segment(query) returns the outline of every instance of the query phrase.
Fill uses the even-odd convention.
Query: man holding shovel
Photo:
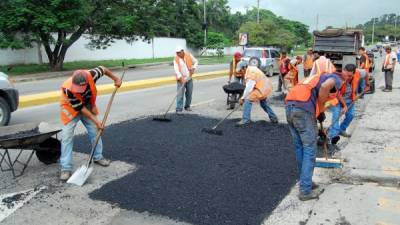
[[[108,68],[101,66],[98,67],[90,70],[78,70],[74,71],[73,75],[64,82],[61,88],[61,98],[60,102],[61,108],[61,120],[64,125],[62,129],[62,141],[60,163],[61,167],[60,180],[65,181],[70,178],[72,169],[72,157],[74,129],[80,120],[87,130],[91,144],[95,144],[97,129],[103,129],[102,123],[97,119],[98,109],[96,105],[97,89],[95,85],[98,79],[105,75],[112,79],[116,87],[121,87],[121,80],[111,72]],[[100,139],[96,147],[94,155],[94,162],[102,166],[109,166],[110,160],[104,158],[102,154],[102,141]]]
[[[183,47],[178,46],[176,49],[176,56],[173,62],[176,75],[177,85],[177,98],[176,113],[181,115],[183,108],[187,111],[192,111],[191,104],[193,89],[192,74],[193,76],[194,72],[198,65],[198,60],[189,53],[184,51]],[[184,100],[184,93],[185,95],[185,106],[183,106]]]

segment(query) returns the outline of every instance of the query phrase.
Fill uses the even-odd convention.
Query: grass
[[[298,55],[302,56],[306,54],[307,50],[307,48],[297,48],[299,49],[295,49],[293,53],[293,56],[298,56]]]
[[[109,67],[121,66],[124,61],[126,66],[140,65],[142,64],[155,63],[172,62],[174,57],[165,57],[167,58],[143,59],[135,59],[113,60],[85,61],[81,61],[69,62],[64,63],[64,69],[62,70],[68,71],[83,68],[92,68],[101,65]],[[3,71],[9,75],[22,75],[38,73],[47,72],[51,71],[48,66],[48,64],[39,65],[37,64],[24,64],[21,65],[0,66],[0,71]],[[219,57],[213,56],[215,57],[198,57],[199,64],[218,64],[229,63],[232,56],[227,56]],[[12,67],[12,69],[8,71],[8,68]]]

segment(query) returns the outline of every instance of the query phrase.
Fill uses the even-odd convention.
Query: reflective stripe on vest
[[[190,53],[185,53],[183,60],[186,66],[189,71],[192,69],[193,65],[192,58]],[[182,73],[181,69],[180,60],[181,58],[177,56],[175,57],[175,61],[177,64],[180,72]]]
[[[308,55],[307,53],[304,63],[304,69],[312,69],[313,65],[313,57],[312,55]]]
[[[72,76],[66,80],[63,84],[61,88],[61,93],[62,91],[60,102],[61,109],[60,112],[60,116],[61,120],[64,125],[68,124],[69,122],[77,116],[79,112],[75,111],[70,102],[68,97],[64,91],[64,89],[71,91],[72,87]],[[96,107],[97,87],[96,89],[95,83],[92,76],[89,71],[86,71],[86,79],[88,83],[91,93],[90,103],[92,107]],[[73,93],[74,96],[78,99],[83,102],[84,100],[81,95],[82,94],[77,93]]]
[[[248,99],[251,101],[257,101],[265,99],[269,96],[272,91],[272,84],[271,80],[267,78],[261,70],[254,66],[249,66],[247,70],[246,71],[246,76],[245,74],[246,79],[254,80],[256,83],[253,91],[249,94]]]

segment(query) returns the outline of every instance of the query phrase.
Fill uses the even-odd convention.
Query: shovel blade
[[[93,167],[89,167],[89,168],[84,165],[81,166],[81,167],[76,170],[68,180],[67,183],[74,184],[78,186],[82,186],[86,181],[92,172],[93,171]]]

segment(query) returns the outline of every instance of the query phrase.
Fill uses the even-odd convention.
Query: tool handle
[[[177,93],[168,107],[165,113],[164,112],[164,117],[166,117],[166,116],[174,103],[177,98],[177,97],[183,89],[184,88],[186,83],[184,84],[178,89]],[[190,79],[185,82],[187,82],[191,80],[191,77]]]
[[[87,163],[87,167],[89,167],[91,164],[93,160],[95,150],[102,134],[108,117],[111,108],[112,102],[113,104],[114,97],[119,87],[115,87],[113,91],[107,106],[102,122],[102,125],[103,129],[99,130],[97,133],[95,142],[92,146],[90,157]],[[125,67],[122,75],[120,79],[122,81],[125,75],[126,71]]]
[[[212,128],[213,130],[217,128],[221,123],[222,125],[222,121],[223,122],[228,118],[236,111],[241,107],[238,107],[234,109],[229,113],[226,115],[228,116],[226,116],[222,119]]]

